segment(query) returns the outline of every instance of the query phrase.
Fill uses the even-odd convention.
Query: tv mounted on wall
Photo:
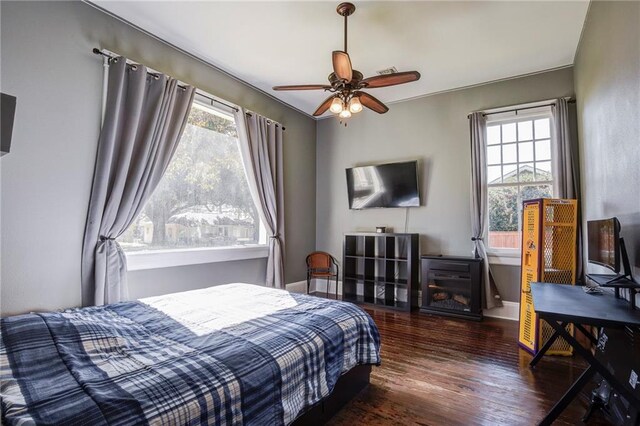
[[[390,163],[378,165],[363,166],[346,169],[347,184],[349,205],[350,209],[420,207],[420,195],[418,183],[418,161],[413,161]]]
[[[0,97],[0,121],[1,125],[0,142],[0,157],[10,152],[16,104],[16,97],[1,92]]]

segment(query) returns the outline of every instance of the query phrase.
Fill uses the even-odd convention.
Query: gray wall
[[[7,315],[33,310],[47,310],[76,306],[81,303],[80,284],[80,255],[100,124],[100,110],[102,91],[102,60],[90,52],[93,47],[106,48],[192,84],[201,89],[279,121],[285,125],[284,149],[285,175],[286,263],[285,274],[287,283],[305,278],[304,256],[315,248],[315,121],[283,105],[222,73],[172,49],[164,44],[85,4],[78,2],[11,2],[1,1],[2,91],[18,97],[12,151],[0,160],[1,172],[1,313]],[[232,281],[264,282],[265,260],[246,260],[130,273],[130,288],[132,297],[176,291]]]
[[[137,284],[130,286],[130,298],[134,299],[196,289],[212,285],[212,283],[223,283],[240,282],[261,284],[265,281],[266,259],[252,259],[248,260],[224,262],[217,267],[210,264],[193,265],[128,272],[128,280]]]
[[[575,62],[575,86],[577,102],[583,201],[583,221],[617,216],[622,226],[622,231],[636,278],[640,275],[640,131],[640,2],[607,2],[593,1],[590,6]],[[589,272],[599,272],[593,265],[589,265]]]
[[[471,255],[470,198],[470,147],[467,114],[472,111],[573,95],[573,68],[558,70],[435,95],[390,105],[390,111],[382,116],[366,110],[350,121],[345,129],[334,119],[324,119],[317,125],[317,177],[316,192],[317,216],[317,248],[341,256],[342,233],[363,230],[371,230],[377,225],[390,226],[397,232],[404,232],[406,209],[377,209],[356,211],[348,209],[345,176],[345,168],[363,164],[418,159],[422,166],[421,186],[423,201],[423,207],[409,209],[407,227],[409,232],[421,233],[421,254]],[[505,301],[519,301],[518,267],[501,266],[496,269],[499,289]]]

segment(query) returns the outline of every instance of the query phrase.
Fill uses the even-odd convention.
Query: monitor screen
[[[588,247],[588,261],[608,268],[617,273],[620,271],[620,239],[619,235],[620,229],[620,224],[616,218],[610,218],[610,219],[587,221]]]
[[[420,198],[418,184],[417,161],[357,167],[351,168],[346,170],[349,205],[351,209],[379,208],[390,207],[415,207],[420,206]]]

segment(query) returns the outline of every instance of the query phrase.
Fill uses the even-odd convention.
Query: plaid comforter
[[[1,319],[0,369],[2,421],[7,424],[208,424],[249,424],[272,425],[289,424],[305,410],[331,392],[339,376],[359,364],[380,364],[378,329],[371,318],[355,305],[246,284],[230,284],[205,289],[103,306],[48,313],[35,313]]]

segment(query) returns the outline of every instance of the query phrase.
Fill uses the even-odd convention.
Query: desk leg
[[[559,333],[556,331],[547,341],[530,362],[529,365],[530,368],[534,368],[553,344],[558,337],[559,337]],[[561,325],[564,328],[567,324],[566,322],[562,322]]]
[[[552,424],[577,395],[586,384],[593,377],[596,372],[594,367],[590,366],[582,374],[563,396],[553,407],[545,417],[544,419],[540,421],[539,426],[547,426]]]
[[[611,386],[615,390],[625,398],[630,403],[635,406],[640,406],[640,399],[634,393],[630,391],[613,376],[606,367],[601,364],[593,355],[590,351],[586,349],[558,323],[552,320],[550,323],[556,330],[574,349],[577,352],[590,364],[590,368],[594,368]]]
[[[575,327],[579,330],[589,339],[592,344],[597,345],[597,339],[590,333],[580,324],[574,324]]]

